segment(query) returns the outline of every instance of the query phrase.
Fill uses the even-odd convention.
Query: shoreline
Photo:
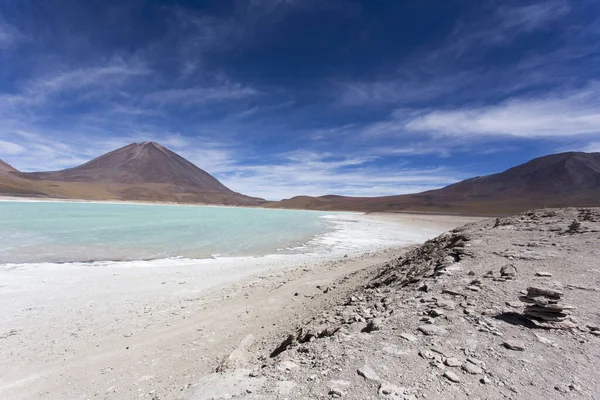
[[[461,217],[488,218],[503,215],[501,214],[454,213],[450,212],[428,211],[407,211],[395,210],[386,212],[380,211],[364,211],[342,210],[320,210],[297,208],[273,208],[260,206],[244,205],[223,205],[207,203],[184,203],[159,201],[125,200],[100,200],[78,199],[48,198],[32,197],[4,196],[0,195],[0,203],[5,202],[36,202],[59,203],[80,203],[103,204],[128,205],[145,205],[168,206],[197,207],[232,208],[243,208],[269,210],[290,211],[300,211],[326,213],[344,213],[364,215],[376,214],[387,215],[393,215],[397,214],[404,215],[446,216]]]
[[[115,266],[76,266],[72,264],[57,264],[27,268],[0,268],[0,324],[3,328],[0,344],[0,377],[0,398],[34,399],[43,394],[50,399],[85,399],[93,397],[107,399],[134,398],[157,390],[161,400],[175,399],[174,394],[200,376],[213,370],[221,358],[251,332],[259,338],[276,337],[298,320],[335,301],[361,280],[360,274],[401,254],[409,245],[375,249],[368,243],[359,252],[343,251],[325,255],[301,254],[297,257],[277,256],[230,258],[219,263],[207,258],[202,266],[196,262],[186,266],[167,261],[157,267],[149,265],[130,268]],[[423,228],[431,238],[444,231],[473,220],[467,217],[357,215],[372,224],[377,219],[395,221],[396,229]],[[345,245],[343,236],[329,246]],[[317,287],[336,287],[329,294]],[[335,283],[346,278],[348,283]]]

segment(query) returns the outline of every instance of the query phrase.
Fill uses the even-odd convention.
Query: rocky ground
[[[328,306],[310,320],[297,320],[297,329],[287,335],[258,342],[249,334],[235,350],[215,366],[215,371],[180,393],[180,399],[322,399],[333,398],[356,399],[458,399],[513,399],[598,398],[600,391],[600,308],[600,209],[547,209],[528,212],[509,218],[491,219],[473,223],[446,233],[383,265],[375,266],[361,285],[332,307]],[[341,278],[340,284],[353,280],[352,276]]]

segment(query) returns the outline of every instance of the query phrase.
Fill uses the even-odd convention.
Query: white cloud
[[[0,50],[4,49],[8,49],[12,47],[23,40],[24,36],[20,33],[18,29],[13,26],[9,24],[3,23],[0,22]]]
[[[574,90],[534,97],[512,99],[496,105],[432,111],[407,122],[405,128],[409,131],[419,131],[450,135],[506,135],[522,137],[559,137],[600,133],[600,83],[594,82],[579,90]]]
[[[2,140],[0,140],[0,157],[10,155],[15,155],[23,153],[26,149],[24,147],[16,143],[11,142]]]
[[[243,86],[239,84],[228,84],[222,85],[184,89],[171,89],[154,92],[149,94],[144,97],[144,102],[162,105],[172,104],[177,105],[191,105],[229,100],[238,100],[260,94],[260,92],[252,88]]]
[[[103,89],[109,89],[113,93],[117,93],[117,88],[128,82],[131,78],[151,74],[149,70],[142,65],[134,63],[127,63],[122,60],[116,60],[98,67],[71,69],[28,81],[19,93],[0,93],[0,105],[4,111],[15,108],[41,106],[46,105],[53,97],[67,93],[71,94],[67,97],[72,101],[77,98],[72,92],[87,89],[81,94],[88,97],[94,94],[94,90]]]
[[[507,32],[516,30],[528,32],[542,28],[549,23],[566,15],[571,9],[570,5],[565,0],[555,0],[553,1],[545,1],[513,8],[501,7],[495,13],[497,18],[500,22],[502,29]]]
[[[301,195],[319,196],[329,194],[356,196],[380,196],[419,192],[444,186],[463,178],[462,174],[445,168],[420,169],[381,167],[370,164],[375,158],[358,156],[338,158],[333,158],[331,153],[295,152],[280,155],[284,158],[278,163],[265,163],[261,165],[232,165],[230,172],[219,174],[220,180],[234,190],[250,195],[275,200]]]
[[[591,142],[584,146],[580,151],[589,152],[591,153],[596,152],[600,152],[600,141],[596,142]]]

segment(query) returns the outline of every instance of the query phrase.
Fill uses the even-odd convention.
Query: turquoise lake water
[[[302,251],[297,248],[307,244],[311,239],[328,231],[332,227],[324,216],[332,213],[303,211],[191,206],[167,206],[149,205],[46,202],[0,202],[0,264],[15,263],[111,261],[125,261],[159,259],[176,257],[191,258],[205,258],[217,255],[224,256],[249,256]]]

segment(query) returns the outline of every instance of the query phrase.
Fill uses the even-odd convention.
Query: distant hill
[[[246,196],[232,191],[212,176],[177,154],[154,142],[144,142],[131,144],[108,153],[80,166],[59,171],[26,173],[11,171],[0,176],[0,194],[8,195],[106,200],[131,200],[240,205],[259,205],[265,200]]]
[[[301,196],[276,202],[268,202],[263,206],[274,208],[294,208],[324,210],[389,211],[489,214],[503,214],[519,212],[530,208],[568,206],[600,206],[600,153],[569,152],[540,157],[500,173],[487,176],[471,178],[443,188],[415,194],[368,198],[333,196],[312,197]]]

